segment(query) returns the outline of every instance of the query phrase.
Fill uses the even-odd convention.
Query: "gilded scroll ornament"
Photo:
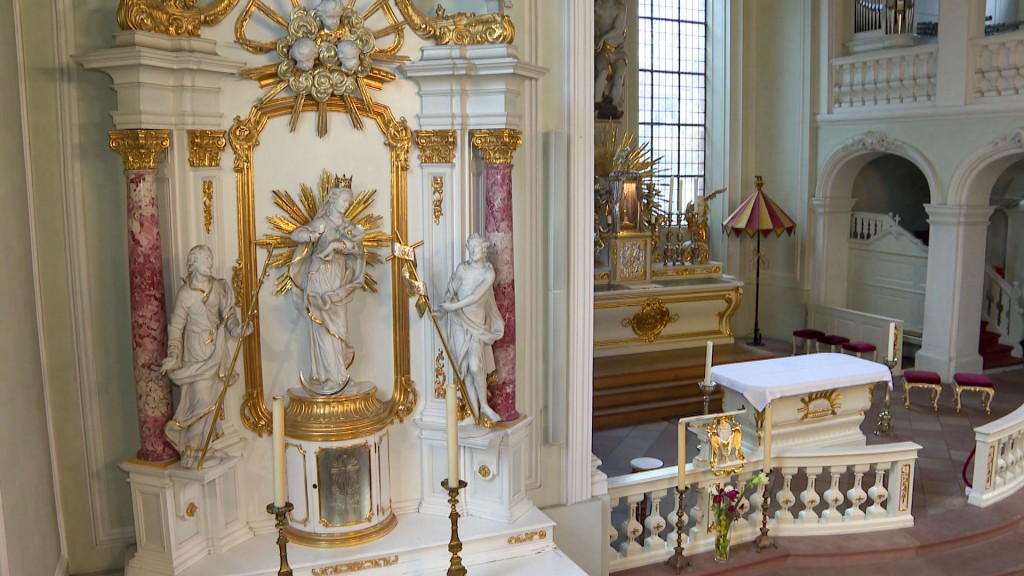
[[[508,545],[513,545],[520,544],[537,540],[543,540],[547,538],[547,532],[544,530],[538,530],[514,535],[509,537],[507,541]]]
[[[193,167],[219,167],[221,162],[221,155],[226,145],[225,131],[220,130],[188,130],[189,164]]]
[[[204,179],[202,182],[202,195],[203,217],[204,229],[207,234],[211,233],[213,221],[213,200],[214,184],[212,180]]]
[[[745,459],[742,447],[742,431],[741,426],[733,416],[721,416],[713,419],[711,423],[705,426],[705,430],[708,436],[709,446],[709,468],[715,476],[731,475],[742,471]],[[721,467],[732,463],[732,466]]]
[[[384,557],[341,564],[321,568],[313,569],[312,576],[335,576],[339,574],[351,573],[376,568],[380,568],[397,565],[399,558],[397,555],[390,557]]]
[[[196,0],[120,0],[117,12],[118,25],[123,30],[132,30],[156,33],[171,36],[199,37],[201,27],[219,24],[234,8],[240,0],[215,0],[207,6],[197,6]]]
[[[800,421],[838,415],[838,410],[842,407],[841,403],[842,395],[839,390],[832,390],[818,391],[805,395],[799,399],[803,406],[796,411],[803,414]]]
[[[432,179],[432,193],[433,217],[435,225],[439,225],[443,212],[444,180],[442,176],[434,176]]]
[[[439,349],[436,357],[435,358],[435,368],[434,373],[435,377],[434,386],[434,398],[440,399],[445,397],[446,376],[445,367],[444,353],[443,349]]]
[[[679,320],[678,314],[672,314],[660,298],[652,297],[643,302],[639,311],[631,317],[622,320],[622,326],[631,328],[636,335],[652,344],[669,324]]]
[[[149,170],[156,170],[159,156],[170,146],[169,130],[129,129],[129,130],[109,131],[109,147],[122,156],[124,171]]]
[[[486,465],[481,465],[478,469],[477,473],[481,478],[485,479],[489,478],[492,474],[491,469]]]
[[[522,131],[511,129],[489,129],[485,130],[473,130],[471,139],[472,144],[483,152],[484,163],[490,165],[511,165],[514,153],[523,143]]]
[[[491,13],[478,15],[473,13],[454,13],[449,15],[439,3],[434,17],[426,16],[419,11],[411,0],[394,0],[396,4],[412,31],[422,38],[434,40],[438,44],[472,45],[493,44],[512,44],[515,38],[515,29],[509,16],[499,13]]]
[[[420,162],[424,164],[453,164],[455,156],[456,135],[454,130],[418,130],[414,133],[417,146],[420,150],[419,157]]]

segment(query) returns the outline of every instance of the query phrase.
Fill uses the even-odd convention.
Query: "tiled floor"
[[[892,394],[892,430],[889,436],[874,436],[882,390],[877,390],[873,410],[866,415],[863,427],[870,443],[912,441],[921,445],[915,482],[913,510],[917,525],[912,529],[849,537],[782,538],[779,549],[743,559],[750,545],[740,545],[729,565],[716,565],[704,554],[694,557],[694,566],[685,573],[698,574],[726,573],[796,575],[822,574],[824,567],[811,558],[829,558],[827,574],[897,574],[901,576],[918,573],[967,575],[1024,574],[1024,495],[1019,494],[994,510],[966,506],[965,485],[960,473],[974,444],[974,428],[999,418],[1024,404],[1024,369],[991,374],[997,385],[991,415],[986,415],[977,394],[964,392],[962,412],[955,412],[951,390],[945,389],[940,397],[938,414],[932,410],[927,390],[913,390],[909,409],[903,409],[901,378]],[[594,454],[602,460],[601,469],[610,477],[629,473],[629,459],[643,455],[659,458],[668,466],[676,465],[676,426],[674,418],[641,425],[595,432],[593,440]],[[619,573],[631,575],[672,573],[665,566],[652,566]],[[967,548],[957,534],[985,535]],[[768,347],[788,355],[789,345],[773,341]],[[848,547],[855,541],[863,543],[859,551]],[[943,540],[940,534],[951,529],[953,533]],[[837,555],[823,554],[823,550],[835,550]],[[857,567],[848,566],[855,555]],[[902,537],[911,543],[900,547]],[[868,557],[858,553],[874,550]]]

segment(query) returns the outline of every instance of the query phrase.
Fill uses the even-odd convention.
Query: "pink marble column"
[[[160,372],[160,364],[166,355],[167,333],[159,218],[156,190],[156,169],[158,155],[170,145],[167,130],[124,130],[110,132],[110,147],[122,154],[127,182],[131,322],[137,407],[141,447],[136,458],[146,461],[169,461],[178,455],[166,439],[163,428],[172,415],[171,384]]]
[[[489,385],[488,404],[506,421],[516,421],[520,416],[516,408],[515,395],[516,335],[513,232],[512,155],[522,143],[521,133],[515,130],[479,130],[473,132],[473,144],[484,152],[486,187],[485,195],[486,207],[485,233],[490,244],[489,255],[496,274],[494,292],[497,305],[505,323],[504,336],[493,345],[497,374],[496,380]]]

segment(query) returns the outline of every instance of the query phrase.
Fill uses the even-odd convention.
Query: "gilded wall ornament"
[[[511,129],[488,129],[486,130],[474,130],[471,137],[472,145],[480,149],[483,153],[484,163],[490,165],[511,165],[514,153],[523,143],[522,131]]]
[[[374,559],[357,561],[344,564],[340,564],[321,568],[313,569],[312,576],[335,576],[339,574],[351,573],[376,568],[380,568],[397,565],[400,556],[395,556],[378,558]]]
[[[109,131],[109,145],[111,149],[118,152],[122,157],[124,171],[156,170],[159,156],[170,146],[169,130],[129,129],[129,130]]]
[[[838,415],[838,411],[842,406],[841,402],[842,394],[837,390],[827,390],[810,393],[804,396],[799,399],[802,405],[796,412],[802,413],[801,420],[815,419]]]
[[[207,234],[211,233],[213,221],[213,200],[214,184],[212,180],[204,179],[202,182],[202,195],[203,217],[204,229]]]
[[[714,419],[704,427],[708,436],[709,448],[709,467],[715,476],[731,475],[741,471],[746,460],[742,447],[742,428],[733,416],[721,416]]]
[[[901,142],[884,133],[873,131],[869,131],[854,139],[842,148],[845,152],[864,151],[891,152],[899,152],[905,150],[905,145]]]
[[[318,112],[317,133],[321,138],[328,132],[326,101],[334,97],[345,101],[353,127],[361,130],[363,126],[356,99],[369,109],[375,105],[368,91],[395,78],[394,74],[375,66],[376,62],[396,63],[407,62],[408,58],[397,53],[403,43],[402,24],[387,1],[374,2],[362,13],[355,11],[353,2],[344,3],[339,0],[322,0],[312,9],[295,2],[287,18],[259,0],[249,0],[236,22],[235,31],[237,42],[249,51],[260,54],[274,51],[280,62],[242,70],[242,76],[257,80],[266,91],[256,104],[263,105],[288,89],[295,95],[289,128],[294,131],[306,99],[314,101]],[[274,41],[258,41],[249,38],[246,31],[255,13],[266,16],[271,23],[284,29],[285,34]],[[393,38],[391,45],[378,47],[377,40],[389,37]],[[368,23],[372,18],[376,21],[375,25]]]
[[[446,375],[445,368],[444,352],[443,348],[438,350],[438,354],[435,358],[435,368],[434,373],[435,377],[434,386],[434,398],[438,399],[445,398]]]
[[[538,530],[514,535],[509,537],[507,541],[507,545],[515,545],[533,541],[534,539],[543,540],[547,538],[547,532],[544,530]]]
[[[639,311],[631,317],[622,320],[622,326],[631,328],[635,334],[650,343],[655,341],[669,324],[679,320],[678,314],[672,314],[660,298],[652,297],[644,301]]]
[[[188,130],[189,164],[193,167],[219,167],[221,162],[221,155],[226,145],[225,130]]]
[[[156,33],[171,36],[199,37],[201,26],[217,25],[238,5],[239,0],[216,0],[205,6],[197,6],[196,0],[120,0],[117,12],[118,25],[123,30],[132,30]]]
[[[415,6],[411,0],[395,0],[396,5],[402,14],[410,28],[420,37],[433,40],[438,44],[472,45],[491,44],[512,44],[515,38],[515,29],[510,18],[506,14],[494,13],[477,15],[473,13],[456,13],[449,15],[439,3],[434,17],[425,16]]]
[[[419,156],[420,162],[424,164],[450,164],[454,163],[456,143],[456,135],[454,130],[416,130],[415,135],[416,144],[420,151]]]
[[[443,212],[444,180],[442,176],[434,176],[432,179],[432,193],[433,215],[435,225],[439,225]]]

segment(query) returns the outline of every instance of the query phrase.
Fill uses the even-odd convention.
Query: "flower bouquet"
[[[728,559],[730,542],[730,532],[732,522],[741,518],[749,507],[748,497],[753,493],[755,489],[768,481],[768,477],[763,471],[749,479],[741,491],[730,485],[723,486],[716,485],[711,488],[711,510],[714,520],[716,529],[715,546],[715,557],[716,561],[724,562]]]

